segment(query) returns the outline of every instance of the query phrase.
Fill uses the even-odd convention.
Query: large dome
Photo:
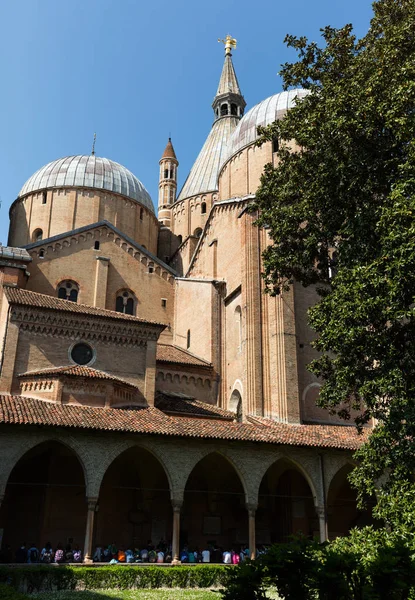
[[[257,130],[258,126],[265,126],[270,124],[276,120],[282,118],[289,108],[295,105],[295,98],[302,98],[309,93],[307,90],[299,89],[294,89],[276,94],[264,100],[250,109],[240,121],[232,135],[229,142],[227,159],[234,155],[238,151],[256,141],[257,137]]]
[[[111,160],[93,155],[77,155],[59,159],[49,163],[40,169],[26,181],[20,192],[19,197],[38,190],[49,188],[76,187],[101,189],[120,194],[141,203],[154,213],[154,207],[150,195],[140,181],[125,167]]]

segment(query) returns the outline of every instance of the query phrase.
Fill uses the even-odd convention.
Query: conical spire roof
[[[167,158],[172,158],[177,160],[177,159],[171,140],[171,139],[169,136],[168,142],[162,155],[162,159]]]
[[[216,95],[217,96],[230,93],[235,94],[242,95],[241,92],[232,61],[232,54],[226,54],[225,59]]]
[[[211,130],[179,194],[178,200],[205,193],[217,191],[219,169],[228,155],[228,142],[242,115],[246,104],[239,87],[231,56],[231,45],[227,44],[225,51],[225,59],[216,95],[212,105],[216,117]]]

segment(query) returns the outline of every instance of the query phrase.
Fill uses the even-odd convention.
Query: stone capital
[[[173,499],[171,500],[173,511],[176,512],[180,513],[183,504],[183,500],[179,499]]]
[[[255,516],[255,515],[258,505],[254,503],[246,503],[245,505],[247,510],[249,514],[249,516]]]
[[[98,507],[98,498],[96,497],[87,497],[88,511],[97,511]]]

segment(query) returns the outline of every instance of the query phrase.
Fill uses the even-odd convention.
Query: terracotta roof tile
[[[171,138],[169,138],[166,146],[162,156],[162,160],[164,158],[173,158],[177,160],[177,159],[171,140]]]
[[[18,375],[18,377],[40,377],[47,377],[63,375],[71,377],[84,377],[96,379],[104,379],[124,384],[133,387],[137,387],[124,380],[99,370],[87,366],[73,365],[69,365],[71,366],[56,367],[26,372]]]
[[[166,362],[187,365],[199,366],[207,368],[212,368],[211,363],[197,357],[188,351],[176,346],[165,344],[157,344],[157,362]]]
[[[69,405],[63,405],[21,396],[0,395],[0,423],[49,426],[163,435],[192,438],[214,439],[259,442],[282,445],[335,448],[349,450],[356,450],[366,438],[368,432],[359,435],[353,426],[292,425],[270,422],[266,424],[255,419],[248,423],[241,423],[208,419],[200,419],[168,416],[156,408],[149,407],[138,410],[84,407]]]
[[[236,418],[236,414],[219,407],[188,397],[178,394],[162,392],[156,392],[155,406],[162,411],[169,414],[218,419],[233,420]]]
[[[4,291],[9,303],[13,304],[43,308],[47,309],[88,315],[146,324],[153,325],[164,328],[167,325],[146,320],[133,316],[118,312],[82,304],[27,290],[13,286],[5,285]]]

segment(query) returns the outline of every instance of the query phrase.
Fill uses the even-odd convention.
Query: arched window
[[[235,317],[237,329],[238,351],[241,351],[242,345],[242,313],[241,308],[242,307],[238,306],[235,309]]]
[[[119,293],[116,298],[116,306],[115,310],[122,313],[131,315],[135,315],[135,298],[133,292],[129,291],[130,290],[126,290]]]
[[[190,347],[191,339],[191,335],[190,328],[187,332],[187,344],[186,346],[188,350]]]
[[[95,241],[94,244],[94,248],[95,250],[99,250],[100,248],[100,243],[99,241]]]
[[[202,202],[201,207],[201,214],[206,214],[206,202]]]
[[[225,116],[228,115],[228,105],[226,104],[222,104],[221,107],[221,116]]]
[[[164,171],[164,177],[166,180],[169,176],[169,171],[170,170],[166,169]]]
[[[178,235],[177,238],[178,236],[178,240],[179,244],[182,244],[182,235]]]
[[[38,228],[39,229],[35,229],[32,235],[32,241],[35,242],[41,241],[43,238],[43,233],[42,229]]]
[[[238,422],[242,422],[243,416],[242,402],[242,398],[240,393],[238,390],[234,390],[230,398],[229,403],[229,410],[235,413],[236,413],[236,419]]]
[[[140,220],[143,220],[144,211],[143,208],[140,208]]]
[[[231,115],[233,115],[237,116],[237,105],[235,104],[231,104]]]
[[[57,290],[58,294],[58,298],[59,298],[75,302],[77,302],[78,298],[79,291],[79,287],[77,283],[71,280],[64,280],[58,284]]]
[[[42,195],[42,203],[43,205],[47,203],[47,193],[45,190]]]
[[[198,228],[195,230],[193,235],[197,237],[198,238],[200,238],[202,234],[203,230],[200,228]]]
[[[279,141],[277,137],[274,137],[272,141],[273,149],[273,153],[277,152],[279,149]]]

